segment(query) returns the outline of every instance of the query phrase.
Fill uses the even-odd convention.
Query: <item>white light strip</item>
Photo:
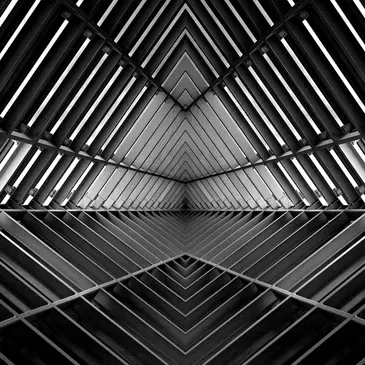
[[[326,206],[330,205],[328,203],[323,196],[319,196],[318,199],[322,205],[322,206]]]
[[[35,162],[38,158],[42,151],[41,149],[37,149],[37,150],[32,157],[25,168],[22,171],[13,185],[16,189],[20,184],[21,182],[24,178]]]
[[[143,41],[149,32],[159,19],[163,12],[166,8],[170,2],[170,0],[166,0],[165,2],[153,19],[154,20],[150,21],[147,27],[144,31],[143,33],[135,44],[132,49],[129,53],[129,57],[132,57],[135,52]]]
[[[94,101],[93,105],[91,106],[86,114],[73,132],[69,138],[70,140],[74,140],[77,135],[95,110],[110,88],[113,84],[123,69],[123,68],[124,67],[120,66],[109,81],[107,85],[104,87],[103,91],[99,94],[98,98]]]
[[[0,18],[0,27],[1,27],[11,12],[15,6],[17,4],[18,0],[12,0],[7,7],[3,13]]]
[[[245,86],[242,82],[238,76],[236,76],[235,79],[237,83],[240,87],[244,93],[256,110],[271,132],[277,140],[282,147],[285,143],[284,141],[273,126],[267,117],[253,97]]]
[[[32,195],[28,195],[27,199],[24,201],[23,205],[25,206],[29,205],[33,198],[33,196]]]
[[[136,79],[137,78],[133,76],[128,83],[121,93],[110,108],[107,113],[104,117],[100,122],[97,127],[87,141],[86,144],[90,146],[100,132],[102,130],[109,119],[115,111],[130,89],[134,83]]]
[[[208,5],[205,0],[201,0],[201,1],[206,9],[217,25],[228,41],[234,49],[239,56],[240,57],[243,55],[241,51],[237,45],[229,34],[226,30],[226,29]]]
[[[303,195],[296,184],[295,183],[280,162],[277,162],[277,164],[282,172],[293,188],[297,193],[300,197]],[[306,206],[310,206],[310,204],[304,196],[303,198],[302,197],[301,199]]]
[[[90,38],[87,38],[82,45],[71,61],[66,68],[48,94],[31,119],[27,124],[30,128],[33,125],[48,103],[62,83],[79,58],[82,54],[90,42]]]
[[[76,6],[80,7],[84,1],[85,0],[78,0],[78,3],[77,1]]]
[[[346,199],[342,196],[344,195],[339,195],[338,198],[341,203],[341,204],[346,206],[350,204],[345,200]]]
[[[228,62],[215,43],[208,33],[204,28],[197,17],[195,15],[187,5],[187,10],[191,17],[205,37],[218,56],[224,64],[226,68],[229,68],[230,66],[229,62]]]
[[[254,43],[258,40],[257,39],[253,34],[249,28],[236,10],[229,0],[224,0],[227,5],[230,9],[240,24],[250,38]]]
[[[101,26],[112,10],[115,6],[117,4],[118,0],[113,0],[111,4],[109,6],[105,12],[102,16],[97,23],[98,26]]]
[[[63,185],[79,162],[80,160],[80,158],[75,158],[68,168],[62,176],[62,177],[59,181],[54,188],[54,190],[58,191]]]
[[[218,73],[209,59],[199,46],[199,45],[192,36],[188,32],[188,37],[189,39],[197,50],[202,58],[203,58],[205,62],[213,73],[217,78],[219,77],[219,73]],[[202,74],[202,77],[204,80],[206,82],[205,78]],[[194,63],[196,62],[192,61],[193,64],[196,64]],[[200,74],[201,74],[200,70],[199,73]],[[190,56],[189,57],[191,60]]]
[[[353,0],[353,1],[365,19],[365,9],[360,0]]]
[[[71,164],[65,172],[62,177],[58,182],[54,188],[53,190],[56,192],[58,192],[74,169],[79,162],[80,160],[80,158],[76,158]],[[49,195],[43,204],[43,206],[48,206],[51,202],[52,201],[54,196],[55,196],[55,192],[52,197],[52,195]]]
[[[39,190],[47,179],[51,173],[62,157],[62,154],[57,154],[56,158],[53,160],[51,164],[38,182],[35,187],[35,189]]]
[[[108,54],[104,54],[102,58],[101,58],[96,66],[85,81],[72,100],[61,116],[55,124],[50,132],[52,134],[54,134],[76,103],[98,71],[108,56]]]
[[[10,159],[15,152],[18,147],[20,144],[20,142],[18,141],[13,141],[13,145],[12,146],[4,157],[2,161],[0,163],[0,171],[2,171],[2,170],[6,164]]]
[[[148,0],[142,0],[132,14],[128,19],[127,23],[126,21],[123,27],[114,40],[117,43],[121,38],[127,29],[133,21],[141,9],[147,1]]]
[[[365,105],[355,91],[342,72],[319,38],[310,25],[306,19],[302,23],[310,34],[321,50],[339,77],[357,103],[364,113],[365,113]]]
[[[330,149],[330,153],[343,172],[354,188],[358,186],[358,185],[350,173],[341,160],[338,156],[334,149]]]
[[[274,72],[275,74],[283,85],[288,93],[296,104],[311,126],[317,134],[318,134],[322,133],[318,127],[295,94],[279,71],[274,64],[266,52],[263,56],[266,61]]]
[[[200,55],[216,77],[217,77],[218,79],[219,75],[205,54],[200,48],[196,41],[186,29],[183,30],[183,31],[166,54],[155,70],[152,75],[152,78],[155,78],[158,73],[163,67],[166,62],[170,57],[173,52],[179,44],[183,37],[187,36]],[[201,76],[205,83],[208,85],[208,84],[204,77],[201,73],[197,68],[197,71]],[[187,52],[185,50],[184,54],[185,54],[190,58]],[[194,64],[192,60],[190,61]]]
[[[317,188],[304,169],[296,158],[295,157],[291,159],[294,165],[302,176],[306,182],[313,191],[316,191],[317,189]]]
[[[49,52],[60,36],[68,24],[70,22],[66,19],[65,19],[60,27],[40,56],[27,75],[4,109],[1,113],[0,116],[4,118],[9,110],[16,100],[25,87],[32,77]]]
[[[227,93],[245,119],[252,129],[257,136],[263,144],[267,151],[271,150],[270,149],[270,148],[263,137],[252,122],[249,117],[239,103],[235,97],[227,86],[224,86],[224,89]]]
[[[287,0],[290,6],[293,7],[295,6],[295,4],[293,0]]]
[[[184,30],[177,39],[172,46],[165,55],[161,62],[160,62],[158,66],[155,70],[152,75],[152,78],[155,78],[158,73],[162,68],[163,66],[170,57],[170,56],[176,48],[180,42],[183,38],[183,37],[187,35],[187,34],[186,30]]]
[[[319,162],[312,152],[309,156],[311,160],[320,173],[324,178],[326,182],[330,187],[332,190],[337,188],[336,187],[335,185],[328,175]]]
[[[61,206],[62,206],[66,205],[72,196],[75,191],[77,191],[77,190],[85,178],[88,174],[91,168],[92,168],[94,164],[92,161],[85,170],[74,186],[71,190],[69,194],[68,193],[69,197],[64,200],[61,204]]]
[[[288,173],[281,163],[282,162],[277,162],[277,164],[289,182],[295,190],[299,192],[300,191],[298,187]]]
[[[277,187],[281,192],[282,194],[286,196],[286,194],[279,183],[277,179],[272,173],[269,168],[265,165],[264,164],[264,168],[265,170],[272,179],[276,182],[277,186]]]
[[[314,90],[325,106],[337,123],[341,128],[344,124],[343,123],[324,95],[314,81],[310,75],[292,49],[288,43],[284,38],[283,39],[282,37],[281,42],[284,46],[292,58],[306,78],[311,85]]]
[[[174,26],[175,24],[186,8],[185,4],[177,14],[174,18],[169,24],[169,25],[164,32],[159,38],[157,42],[149,53],[147,57],[146,57],[141,65],[142,68],[145,68],[148,63],[151,59],[159,47],[163,42],[167,35]]]
[[[8,194],[6,194],[6,195],[3,199],[0,204],[1,205],[7,204],[7,203],[9,200],[11,196]]]
[[[21,22],[12,35],[6,44],[2,49],[0,53],[0,60],[1,60],[12,44],[17,36],[18,36],[20,32],[24,26],[39,4],[41,0],[36,0],[32,6],[24,17]]]
[[[257,0],[253,0],[256,6],[264,17],[270,26],[273,26],[274,24],[274,23],[263,7],[262,7],[261,3]]]
[[[351,143],[358,154],[364,163],[365,163],[365,155],[361,148],[359,147],[358,142],[359,141],[352,141]]]
[[[298,141],[302,138],[301,137],[292,124],[284,112],[271,94],[265,85],[259,77],[254,69],[250,66],[248,68],[250,72],[253,76],[256,81],[264,92],[279,114],[281,118],[285,121],[290,130]]]
[[[137,96],[133,101],[133,102],[129,107],[113,130],[109,135],[107,140],[105,142],[101,148],[102,152],[103,151],[115,135],[124,122],[136,105],[147,89],[148,87],[146,86],[145,85]]]
[[[359,44],[363,50],[364,52],[365,50],[365,44],[362,39],[357,32],[340,7],[336,1],[337,0],[330,0],[332,4],[347,26]]]

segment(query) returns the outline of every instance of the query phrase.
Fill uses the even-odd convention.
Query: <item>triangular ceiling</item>
[[[1,139],[0,162],[0,202],[2,207],[124,209],[214,209],[223,210],[300,208],[361,208],[365,200],[365,152],[363,115],[365,111],[364,23],[365,9],[362,1],[332,0],[327,3],[289,0],[250,1],[236,0],[102,0],[22,1],[11,0],[0,2],[0,127]]]

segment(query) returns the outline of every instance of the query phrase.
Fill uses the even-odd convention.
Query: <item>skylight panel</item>
[[[47,198],[43,204],[43,206],[48,206],[51,202],[53,199],[53,198],[67,180],[70,175],[79,162],[80,160],[80,158],[75,158],[74,161],[73,161],[57,183],[53,189],[53,190],[49,196]]]
[[[134,20],[138,14],[139,12],[147,1],[148,0],[142,0],[132,14],[125,23],[121,30],[118,34],[114,40],[117,44],[121,38],[130,25]]]
[[[285,79],[281,74],[272,61],[267,53],[266,53],[262,55],[266,61],[269,65],[284,87],[304,116],[310,124],[311,126],[318,135],[322,132],[320,130],[309,114],[288,84]]]
[[[271,94],[265,85],[255,71],[252,66],[249,66],[248,68],[250,72],[253,76],[256,81],[264,92],[279,114],[280,116],[284,121],[286,123],[290,130],[298,141],[302,139],[302,138],[289,120],[284,112]]]
[[[310,204],[293,180],[290,176],[286,170],[280,162],[277,162],[278,167],[279,167],[282,172],[293,188],[297,193],[300,197],[303,202],[306,206],[310,206]]]
[[[149,23],[148,25],[141,36],[135,44],[129,53],[129,57],[132,57],[135,52],[143,41],[152,28],[156,23],[157,22],[164,11],[169,4],[171,0],[166,0],[165,2],[153,19]]]
[[[91,169],[94,165],[94,162],[90,162],[90,163],[85,170],[76,183],[71,190],[67,196],[61,204],[61,206],[65,206],[69,201],[74,193],[79,187],[85,178],[88,174]]]
[[[54,134],[65,119],[85,90],[96,74],[100,68],[107,58],[109,54],[104,54],[102,58],[101,58],[96,66],[85,81],[71,101],[70,103],[57,121],[49,133]]]
[[[274,23],[261,4],[258,0],[253,0],[253,1],[265,19],[271,27],[275,24]]]
[[[297,56],[288,43],[283,37],[281,41],[287,51],[290,55],[314,90],[336,122],[341,128],[344,125],[340,118],[330,104],[324,95],[314,81],[306,69]]]
[[[6,44],[2,49],[0,53],[0,60],[1,60],[12,44],[17,36],[18,36],[20,32],[35,10],[39,4],[41,0],[36,0],[32,6],[24,17],[21,22],[12,35]]]
[[[362,39],[357,32],[338,4],[336,0],[330,0],[332,4],[345,23],[363,50],[364,52],[365,50],[365,44]]]
[[[208,12],[213,19],[217,26],[218,26],[222,33],[226,38],[235,51],[239,56],[240,57],[243,55],[241,51],[237,45],[227,31],[218,18],[208,5],[205,0],[201,0],[201,1]]]
[[[92,114],[100,103],[101,101],[109,90],[118,77],[122,71],[123,70],[123,66],[119,66],[118,68],[112,77],[94,102],[92,106],[90,107],[85,115],[77,127],[73,132],[69,138],[70,140],[74,140]],[[75,105],[76,101],[74,101]]]
[[[0,28],[4,23],[11,12],[15,6],[18,2],[18,0],[12,0],[8,5],[7,7],[0,17]]]
[[[326,182],[335,193],[338,198],[342,204],[343,205],[348,205],[342,194],[338,194],[336,193],[338,190],[336,186],[323,168],[322,166],[312,152],[310,155],[309,153],[309,157],[322,176],[325,180]]]
[[[90,42],[91,40],[88,38],[86,38],[82,45],[71,61],[65,69],[40,106],[32,117],[27,124],[30,128],[33,125],[46,106],[61,85],[84,51]],[[57,126],[56,130],[59,127]]]
[[[365,106],[364,104],[345,76],[336,63],[319,38],[313,29],[310,25],[307,20],[303,20],[303,24],[313,39],[316,43],[335,71],[345,86],[364,113],[365,113]]]
[[[21,93],[41,64],[58,39],[67,26],[69,22],[66,18],[62,24],[40,56],[27,75],[10,100],[1,113],[0,116],[4,118]]]
[[[285,145],[285,143],[272,124],[255,100],[246,87],[242,82],[238,76],[235,76],[235,80],[251,103],[254,107],[271,132],[277,140],[281,146]]]
[[[134,83],[137,77],[133,76],[128,83],[121,93],[110,108],[104,117],[100,122],[97,127],[89,138],[86,143],[86,145],[90,146],[100,132],[113,114],[121,102],[127,94]]]
[[[58,163],[62,157],[62,154],[58,153],[56,157],[43,175],[36,185],[33,190],[36,192],[41,188]],[[34,195],[30,194],[29,194],[23,205],[29,205],[30,203],[33,199]]]
[[[263,144],[267,151],[271,150],[270,149],[270,148],[263,137],[257,129],[256,127],[239,103],[228,87],[225,84],[224,89],[227,93],[245,119],[252,129],[257,136]]]

